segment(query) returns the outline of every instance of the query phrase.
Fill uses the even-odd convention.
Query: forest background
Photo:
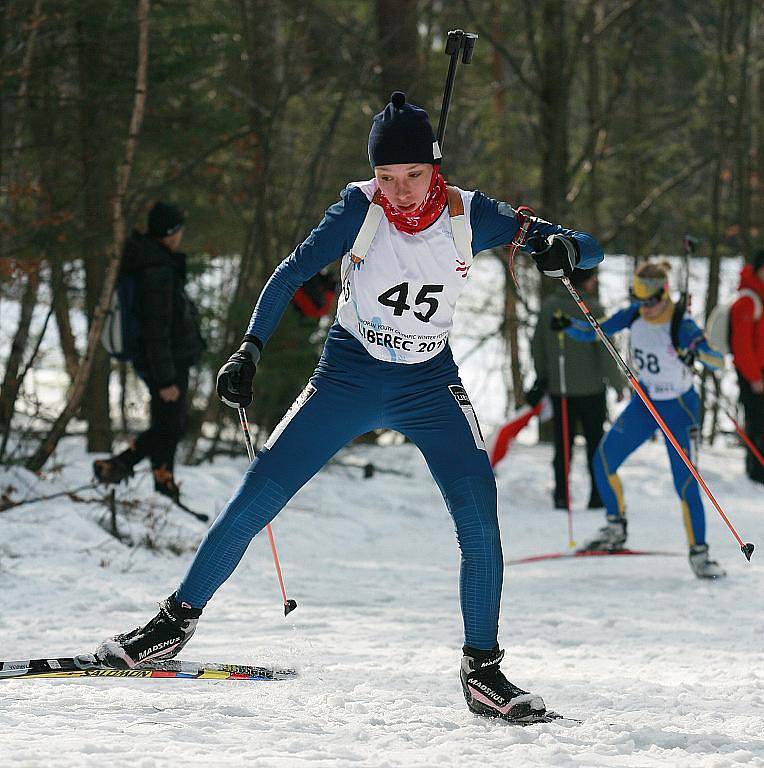
[[[473,62],[460,70],[445,145],[444,174],[451,183],[534,208],[543,218],[594,233],[608,253],[627,253],[636,261],[649,255],[678,253],[683,235],[691,231],[701,244],[695,259],[708,261],[706,313],[718,302],[721,259],[742,254],[747,261],[762,244],[764,148],[764,3],[760,0],[449,0],[225,0],[185,1],[3,0],[0,5],[0,332],[10,353],[0,360],[0,463],[18,463],[39,472],[63,435],[85,431],[88,450],[106,452],[129,426],[131,393],[141,393],[129,366],[114,363],[97,342],[125,238],[131,228],[144,229],[147,209],[157,199],[179,203],[189,217],[183,247],[190,257],[193,294],[202,311],[208,350],[192,381],[193,415],[182,458],[195,463],[227,449],[231,423],[214,394],[214,373],[239,342],[257,296],[275,266],[309,233],[348,181],[370,177],[365,145],[371,118],[398,88],[438,119],[447,60],[443,53],[446,31],[459,27],[480,34]],[[270,342],[258,375],[251,417],[262,440],[296,396],[317,360],[327,327],[290,309]],[[526,363],[518,350],[533,326],[541,283],[528,267],[521,269],[522,296],[505,280],[501,334],[507,347],[507,404],[520,404]],[[65,383],[58,402],[45,401],[29,381],[44,336],[58,334]],[[489,257],[506,261],[506,250]]]

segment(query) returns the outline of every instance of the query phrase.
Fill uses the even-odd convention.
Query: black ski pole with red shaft
[[[636,392],[693,476],[702,488],[740,546],[741,551],[749,562],[754,550],[754,543],[744,543],[696,468],[692,463],[671,431],[647,395],[630,368],[605,333],[568,277],[563,275],[562,281],[593,329],[628,380],[631,386]]]

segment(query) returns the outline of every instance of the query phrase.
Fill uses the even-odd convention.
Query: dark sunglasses
[[[633,291],[629,292],[633,301],[644,307],[653,307],[660,303],[664,298],[663,288],[661,288],[659,292],[649,297],[643,299],[635,296]]]

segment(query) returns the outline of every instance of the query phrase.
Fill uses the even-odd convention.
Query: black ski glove
[[[548,236],[536,235],[528,239],[527,244],[531,256],[534,260],[539,271],[550,277],[559,278],[570,276],[580,259],[577,244],[575,240],[564,235],[555,233]]]
[[[681,348],[677,350],[677,356],[684,364],[690,368],[693,368],[695,362],[696,356],[694,351],[690,349],[681,349]]]
[[[534,383],[528,391],[524,393],[524,398],[527,404],[534,407],[540,402],[546,393],[547,389],[547,382],[542,378],[537,378]]]
[[[239,349],[230,356],[228,361],[222,366],[218,373],[216,385],[217,394],[223,403],[234,408],[246,407],[250,405],[253,398],[252,383],[260,357],[260,343],[254,337],[247,335],[244,339]]]
[[[560,313],[553,315],[550,321],[550,327],[552,330],[561,332],[572,325],[572,320],[566,315]]]

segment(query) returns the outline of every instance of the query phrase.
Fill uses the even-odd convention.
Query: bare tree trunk
[[[23,141],[24,129],[27,125],[27,119],[26,103],[33,60],[37,38],[38,26],[37,22],[41,12],[41,0],[35,0],[35,4],[30,18],[27,24],[29,31],[19,76],[19,82],[15,96],[15,106],[18,111],[14,116],[12,141],[8,166],[6,170],[8,174],[19,176],[19,157]],[[13,224],[18,210],[18,199],[13,197],[9,205],[5,199],[0,207],[0,211],[11,210],[10,221],[6,221],[7,226]],[[4,30],[9,16],[7,4],[3,3],[0,13]],[[10,186],[1,174],[3,166],[0,167],[0,190],[6,193]],[[5,250],[6,234],[0,237],[0,255]],[[0,44],[5,45],[5,34],[0,40]],[[4,159],[1,146],[0,148],[0,158]],[[2,231],[8,231],[8,227],[3,227]],[[5,111],[0,107],[0,112]],[[0,139],[4,134],[0,133]]]
[[[647,194],[642,151],[642,147],[634,146],[629,149],[628,192],[629,208],[634,209]],[[644,72],[638,63],[635,73],[633,87],[633,93],[630,113],[632,117],[631,121],[635,136],[642,136],[644,129],[644,114],[642,94],[644,86]],[[647,237],[644,226],[637,216],[629,228],[628,235],[629,251],[633,257],[635,269],[645,254],[644,250]]]
[[[750,115],[749,102],[750,95],[749,66],[751,62],[751,40],[753,5],[752,0],[744,0],[742,23],[742,44],[740,50],[740,60],[737,98],[735,108],[735,121],[733,133],[733,145],[735,156],[737,191],[737,205],[739,220],[741,249],[747,262],[753,256],[751,232],[751,169]]]
[[[70,320],[68,294],[61,258],[54,257],[48,260],[51,268],[51,291],[53,311],[58,329],[61,349],[64,357],[65,368],[71,383],[75,379],[79,364],[79,355],[77,351]]]
[[[502,249],[500,259],[504,267],[504,301],[502,331],[505,358],[504,373],[506,397],[506,416],[510,413],[512,405],[518,406],[524,403],[523,382],[519,351],[519,329],[516,292],[507,264],[506,251]],[[514,178],[512,170],[512,138],[509,128],[505,127],[499,134],[497,158],[497,179],[500,198],[507,200],[514,200],[516,192],[511,186]],[[494,112],[500,125],[508,126],[506,97],[507,89],[507,75],[504,61],[497,49],[493,48],[492,68],[495,85],[493,101]],[[500,4],[494,3],[491,8],[491,16],[497,20],[501,12]],[[507,370],[506,359],[510,362]]]
[[[764,81],[761,66],[753,68],[751,76],[752,106],[751,122],[752,132],[751,140],[752,156],[751,168],[752,172],[751,227],[761,235],[764,230]],[[760,40],[761,21],[762,12],[758,11],[752,39]]]
[[[135,95],[124,160],[117,171],[116,189],[113,199],[113,231],[112,252],[109,260],[99,301],[90,326],[86,350],[66,404],[50,431],[26,465],[31,471],[39,471],[53,452],[64,433],[68,424],[80,405],[91,370],[112,291],[117,277],[122,247],[125,237],[125,226],[123,208],[135,151],[144,114],[147,84],[149,0],[138,0],[137,19],[139,31]]]
[[[507,383],[507,391],[506,411],[509,416],[512,402],[516,408],[525,402],[524,396],[523,379],[519,350],[519,320],[517,310],[518,304],[514,285],[507,265],[505,262],[505,280],[503,325],[505,348],[505,355],[509,355],[510,367],[510,379]]]
[[[108,262],[108,234],[111,227],[109,205],[112,169],[101,129],[105,108],[102,95],[95,86],[107,42],[102,39],[100,18],[85,12],[76,24],[79,91],[79,123],[80,155],[83,183],[83,198],[82,219],[89,236],[85,244],[82,257],[85,268],[85,310],[88,321],[92,322],[95,308],[98,303]],[[112,435],[109,408],[109,381],[111,368],[110,357],[99,344],[96,349],[80,412],[87,422],[87,451],[92,452],[107,452],[111,449]]]
[[[568,119],[570,92],[570,84],[568,78],[568,41],[566,28],[567,6],[566,0],[546,0],[542,3],[541,44],[541,83],[540,127],[542,139],[541,150],[541,215],[551,222],[564,222],[567,209],[566,196],[568,187],[569,145]],[[550,282],[542,280],[542,285]]]
[[[602,123],[601,106],[601,85],[599,52],[598,45],[594,42],[587,46],[585,51],[587,72],[586,87],[587,118],[589,123],[589,132],[594,135],[598,134]],[[598,164],[599,142],[595,140],[589,162],[591,167],[588,176],[587,203],[587,213],[588,231],[595,234],[600,232],[600,206],[602,197],[599,180]],[[596,2],[590,12],[587,27],[592,28],[601,23],[604,16],[604,8],[602,2]]]
[[[719,276],[721,255],[719,249],[723,224],[722,203],[722,188],[728,142],[728,131],[726,117],[728,108],[729,74],[729,62],[734,51],[734,0],[728,0],[721,5],[721,22],[718,26],[717,53],[718,90],[713,105],[716,128],[714,138],[714,158],[710,205],[709,272],[706,299],[706,320],[718,301],[719,287]]]
[[[375,7],[377,23],[378,61],[381,69],[380,77],[381,96],[384,104],[394,90],[405,91],[410,101],[417,103],[430,94],[416,93],[419,80],[417,49],[418,38],[417,25],[417,0],[376,0]]]
[[[37,301],[39,285],[39,265],[31,265],[27,273],[26,285],[21,299],[19,323],[12,343],[10,353],[5,368],[3,380],[0,386],[0,432],[2,436],[2,446],[0,450],[0,461],[4,453],[11,427],[11,423],[15,408],[15,403],[21,383],[19,372],[28,340],[31,321]]]

